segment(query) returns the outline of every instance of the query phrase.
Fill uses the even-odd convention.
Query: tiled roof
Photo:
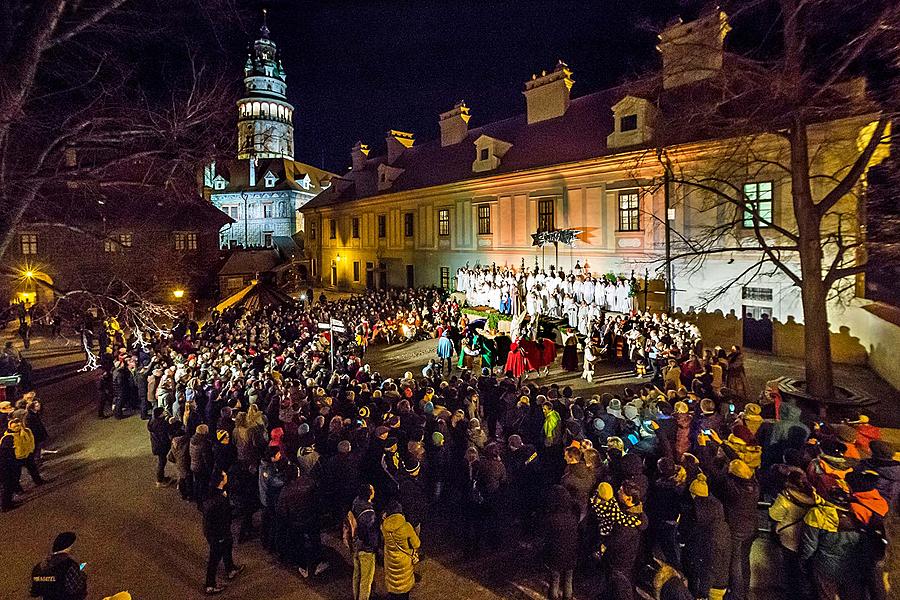
[[[271,191],[294,190],[317,194],[323,189],[322,184],[331,180],[335,175],[307,164],[282,158],[257,159],[256,172],[256,183],[252,188],[249,184],[250,163],[248,159],[217,162],[215,166],[216,175],[221,175],[228,183],[224,190],[213,190],[212,194],[245,191]],[[267,188],[265,184],[265,176],[270,171],[278,179],[274,187]],[[310,182],[309,189],[305,189],[297,182],[304,179],[308,174]]]
[[[253,274],[269,271],[279,264],[279,257],[277,251],[273,249],[249,250],[236,249],[231,254],[219,272],[219,276]]]
[[[334,185],[305,205],[304,209],[328,206],[349,200],[479,178],[527,169],[588,159],[608,154],[606,139],[613,128],[612,106],[637,87],[652,90],[654,82],[640,82],[609,89],[572,99],[564,115],[529,125],[525,113],[469,130],[465,139],[457,144],[442,146],[440,138],[407,148],[392,166],[404,170],[387,190],[377,191],[377,167],[386,161],[385,155],[369,158],[362,172],[351,170],[341,178],[334,180]],[[474,142],[483,135],[502,140],[512,145],[502,158],[499,168],[484,172],[473,172],[472,164],[476,157]]]

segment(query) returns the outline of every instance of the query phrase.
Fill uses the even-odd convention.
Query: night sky
[[[552,69],[560,58],[574,70],[574,97],[617,84],[624,78],[657,66],[656,33],[672,17],[692,14],[675,0],[612,1],[594,2],[584,1],[374,2],[315,2],[283,0],[256,4],[268,7],[271,37],[280,47],[288,79],[289,99],[294,105],[295,159],[342,173],[348,168],[350,148],[358,139],[370,144],[376,154],[383,148],[385,132],[392,128],[414,132],[418,143],[438,137],[438,115],[463,98],[471,109],[473,127],[524,112],[523,84],[534,73]],[[244,11],[245,32],[237,31],[221,36],[224,47],[243,62],[247,37],[257,37],[259,16],[250,9]]]

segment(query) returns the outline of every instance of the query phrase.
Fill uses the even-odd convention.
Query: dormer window
[[[495,169],[499,167],[501,163],[501,159],[513,145],[502,140],[485,135],[482,135],[473,142],[476,147],[476,158],[472,165],[473,172],[481,172]]]
[[[378,190],[382,191],[390,188],[398,177],[404,172],[404,169],[395,167],[383,163],[378,166]]]
[[[613,114],[613,130],[607,137],[607,147],[614,148],[633,146],[652,141],[657,112],[657,108],[645,99],[633,96],[627,96],[611,107]]]
[[[295,180],[296,184],[300,186],[303,190],[309,190],[311,186],[311,179],[308,173],[301,178]]]
[[[214,190],[225,190],[227,187],[229,182],[222,177],[221,175],[217,175],[212,181]]]
[[[269,170],[264,177],[265,188],[270,188],[274,187],[278,180],[276,176]]]

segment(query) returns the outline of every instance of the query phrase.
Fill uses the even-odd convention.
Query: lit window
[[[554,199],[543,199],[538,201],[538,231],[553,231],[555,228]]]
[[[404,237],[410,238],[414,236],[414,217],[413,213],[404,213]]]
[[[386,215],[378,215],[377,227],[378,229],[378,238],[386,238]]]
[[[482,204],[477,207],[478,227],[478,235],[486,235],[491,234],[491,208],[489,204]]]
[[[329,239],[337,239],[337,223],[335,219],[329,219],[329,226],[330,229],[329,234]]]
[[[192,251],[197,249],[197,232],[174,232],[175,249],[181,251]]]
[[[754,220],[758,221],[759,227],[763,228],[771,226],[773,215],[773,195],[772,193],[773,183],[769,181],[767,182],[757,182],[744,184],[743,189],[745,200],[745,204],[743,214],[743,227],[748,228],[754,228]]]
[[[438,233],[440,237],[445,237],[450,235],[450,214],[449,209],[440,209],[438,212]]]
[[[618,231],[640,231],[640,201],[638,192],[629,191],[631,192],[619,192],[618,197]]]
[[[752,287],[742,287],[742,299],[749,301],[768,302],[772,302],[773,298],[773,292],[772,288]]]
[[[440,287],[445,290],[449,290],[450,286],[450,271],[449,267],[443,266],[440,269]]]
[[[637,114],[631,114],[620,117],[620,131],[623,132],[636,130],[638,126],[637,123]]]
[[[264,232],[263,237],[263,246],[267,248],[272,246],[273,238],[273,233],[271,232]]]
[[[38,253],[38,243],[36,234],[20,234],[21,255],[34,255]]]
[[[316,224],[314,223],[310,223],[309,236],[311,241],[312,240],[316,240],[317,234]]]
[[[360,237],[360,222],[358,217],[353,217],[351,223],[351,232],[352,238],[357,239]]]
[[[130,233],[122,233],[118,235],[118,240],[121,246],[127,248],[131,248],[133,244],[133,235]]]

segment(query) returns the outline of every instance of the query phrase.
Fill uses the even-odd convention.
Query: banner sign
[[[541,247],[549,244],[560,243],[574,247],[579,235],[583,230],[571,229],[564,229],[562,230],[542,231],[531,234],[533,241],[532,245]]]

